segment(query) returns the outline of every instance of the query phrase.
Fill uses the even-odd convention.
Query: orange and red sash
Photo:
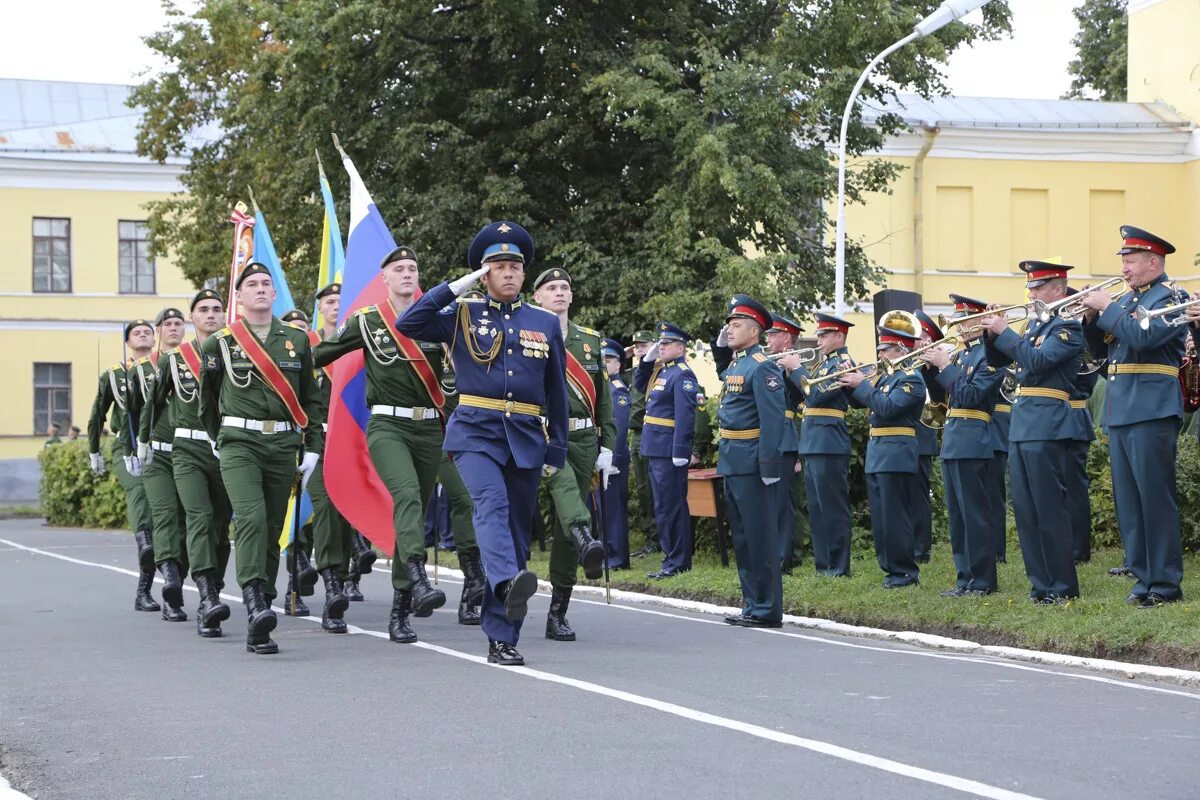
[[[284,404],[296,424],[303,428],[308,426],[310,420],[301,405],[295,390],[285,377],[273,358],[266,351],[262,344],[249,328],[244,319],[240,319],[229,326],[234,339],[245,352],[266,383],[277,395]]]
[[[308,339],[311,347],[315,349],[316,346],[322,342],[320,335],[316,332],[310,329],[307,332]],[[328,364],[320,368],[328,380],[332,382],[333,374],[332,364]]]
[[[380,316],[399,349],[412,366],[422,383],[435,407],[444,415],[444,406],[445,400],[438,377],[417,342],[399,333],[395,326],[394,321],[399,315],[392,305],[389,296],[385,306],[379,308]]]
[[[201,375],[201,364],[198,353],[192,341],[185,341],[180,346],[177,351],[186,364],[194,377],[198,380]]]
[[[592,378],[585,368],[569,350],[566,353],[566,375],[571,384],[576,388],[583,397],[590,415],[594,420],[596,413],[596,404],[597,398],[595,385]]]

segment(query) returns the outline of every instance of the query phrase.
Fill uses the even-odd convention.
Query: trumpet
[[[959,333],[946,335],[943,339],[918,348],[899,358],[888,362],[885,368],[885,374],[892,374],[896,369],[907,368],[906,363],[912,361],[914,366],[921,353],[948,345],[952,346],[948,352],[952,354],[963,347],[961,338],[966,332]]]
[[[1084,296],[1099,291],[1108,291],[1111,300],[1115,301],[1128,290],[1125,279],[1120,277],[1115,277],[1106,280],[1095,286],[1088,287],[1051,303],[1043,305],[1043,309],[1038,315],[1039,320],[1044,323],[1050,320],[1052,316],[1057,315],[1068,319],[1077,317],[1091,311],[1079,301]]]
[[[944,315],[938,315],[938,325],[944,330],[970,323],[976,323],[986,317],[1003,314],[1009,323],[1019,322],[1027,319],[1031,316],[1040,317],[1047,305],[1041,301],[1035,300],[1027,303],[998,308],[960,317],[948,318]],[[971,325],[964,329],[960,329],[959,335],[962,336],[982,330],[983,325],[980,323]]]
[[[773,361],[778,360],[791,355],[797,355],[802,362],[814,361],[818,358],[819,354],[818,350],[814,348],[797,348],[768,355],[768,359]]]
[[[807,376],[802,376],[800,382],[800,388],[806,395],[811,393],[813,389],[817,389],[827,383],[854,372],[865,370],[872,370],[865,376],[871,378],[882,368],[886,370],[888,361],[876,362],[851,367],[814,379]]]
[[[1200,298],[1199,298],[1158,309],[1148,310],[1142,306],[1138,306],[1135,312],[1135,316],[1142,330],[1148,330],[1153,319],[1175,313],[1184,311],[1188,308],[1200,304]],[[1163,320],[1167,326],[1179,326],[1188,324],[1190,321],[1185,314],[1181,313],[1172,319]]]

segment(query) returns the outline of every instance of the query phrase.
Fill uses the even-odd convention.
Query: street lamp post
[[[839,143],[838,189],[835,249],[835,314],[841,316],[845,309],[845,193],[847,133],[851,110],[864,83],[876,66],[894,52],[917,39],[930,34],[986,4],[989,0],[944,0],[940,7],[919,22],[912,32],[877,55],[861,74],[847,100],[841,123]]]

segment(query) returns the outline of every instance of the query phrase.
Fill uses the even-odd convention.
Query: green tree
[[[1081,26],[1072,41],[1078,56],[1068,64],[1068,72],[1073,78],[1066,98],[1083,98],[1125,102],[1127,86],[1127,41],[1128,21],[1126,0],[1086,0],[1072,12]]]
[[[313,289],[321,210],[317,201],[314,148],[328,167],[337,163],[328,134],[337,131],[396,237],[419,250],[426,284],[463,271],[465,247],[480,224],[503,217],[528,225],[539,242],[538,266],[565,265],[575,277],[580,320],[618,334],[666,316],[700,334],[714,331],[715,313],[733,291],[749,291],[798,313],[832,294],[833,276],[825,206],[837,189],[831,156],[846,95],[868,59],[910,30],[939,0],[825,0],[794,4],[764,0],[681,0],[669,4],[629,0],[499,0],[379,3],[374,0],[206,0],[192,17],[176,12],[166,28],[146,40],[169,66],[136,90],[132,101],[147,109],[139,140],[141,152],[161,160],[200,140],[182,181],[189,193],[154,205],[150,221],[157,248],[173,252],[190,280],[222,276],[231,251],[227,211],[253,185],[297,294]],[[990,4],[982,25],[953,24],[895,54],[866,87],[863,100],[878,103],[900,87],[926,94],[945,90],[938,68],[957,46],[1007,31],[1007,6]],[[875,160],[853,166],[848,196],[885,189],[898,167]],[[901,122],[892,116],[871,129],[856,114],[848,142],[852,156],[875,149]],[[875,273],[856,244],[848,246],[847,293],[861,296]],[[327,170],[337,196],[347,197],[342,170]]]

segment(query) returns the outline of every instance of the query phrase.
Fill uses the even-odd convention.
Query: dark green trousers
[[[299,436],[293,433],[271,435],[256,435],[257,441],[241,437],[231,441],[223,436],[220,446],[220,466],[222,479],[230,500],[234,516],[236,576],[240,587],[253,580],[265,581],[265,595],[274,596],[280,557],[279,540],[296,476]]]
[[[545,479],[554,512],[554,523],[551,544],[549,575],[552,585],[558,587],[573,587],[576,582],[579,553],[569,534],[570,526],[580,524],[591,527],[591,516],[585,502],[591,487],[592,477],[599,449],[595,428],[570,433],[567,448],[567,462],[564,469]],[[595,535],[602,537],[603,533],[596,530]]]
[[[126,499],[126,508],[128,525],[132,531],[144,530],[148,532],[152,531],[153,525],[151,510],[147,500],[141,478],[133,476],[126,470],[123,458],[120,452],[114,452],[112,458],[112,465],[118,481],[125,493]]]
[[[373,465],[392,497],[395,534],[395,548],[392,564],[392,582],[395,589],[410,590],[411,583],[405,564],[410,558],[425,558],[424,525],[425,509],[434,489],[442,456],[442,429],[439,420],[415,420],[373,415],[367,425],[367,444]]]
[[[457,553],[478,555],[479,549],[477,544],[473,522],[473,503],[457,468],[447,454],[443,452],[437,475],[438,482],[441,483],[447,495],[451,525],[454,533],[454,542]]]
[[[352,530],[348,521],[337,511],[326,490],[323,478],[323,457],[314,470],[307,485],[307,489],[313,504],[313,516],[311,528],[313,536],[313,546],[318,570],[332,569],[337,576],[345,578],[348,573],[348,566],[352,551]]]
[[[200,572],[213,570],[218,578],[223,578],[230,552],[229,529],[232,513],[229,498],[221,478],[220,463],[213,454],[208,442],[181,439],[176,441],[172,457],[173,473],[180,501],[184,510],[186,550],[193,577]]]
[[[187,560],[184,538],[184,510],[177,491],[174,477],[172,452],[155,451],[150,465],[143,465],[142,482],[153,520],[153,539],[156,564],[161,564],[169,560],[181,565],[185,575],[187,571]]]
[[[803,564],[805,553],[811,551],[811,543],[809,537],[806,489],[803,474],[793,472],[790,482],[786,476],[779,483],[787,485],[783,490],[784,502],[780,504],[782,556],[783,569],[788,572],[794,567]]]
[[[640,455],[641,429],[630,430],[630,465],[633,472],[633,482],[638,500],[639,511],[635,519],[630,519],[630,527],[639,531],[646,537],[646,543],[658,545],[648,459]]]

